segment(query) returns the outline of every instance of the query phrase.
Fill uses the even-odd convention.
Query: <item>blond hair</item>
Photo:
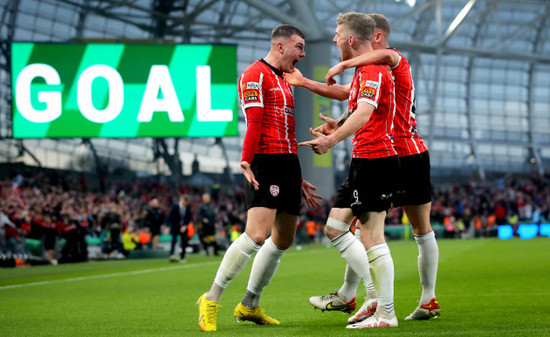
[[[342,25],[346,27],[350,30],[351,35],[360,40],[367,41],[371,39],[374,32],[374,28],[376,27],[376,23],[373,18],[364,13],[354,12],[350,12],[346,13],[340,13],[337,19],[337,24]]]

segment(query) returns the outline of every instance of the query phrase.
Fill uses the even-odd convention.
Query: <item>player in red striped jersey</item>
[[[351,84],[334,89],[318,82],[302,79],[299,83],[317,93],[333,98],[342,100],[349,98],[348,111],[353,112],[343,124],[328,135],[310,131],[316,139],[298,144],[309,146],[315,153],[322,154],[340,141],[354,133],[353,157],[349,171],[349,175],[338,191],[337,197],[328,219],[325,232],[334,245],[354,271],[362,277],[366,286],[372,283],[369,272],[369,260],[373,271],[377,296],[377,307],[374,314],[364,324],[349,324],[348,328],[394,327],[398,325],[394,310],[393,295],[394,271],[392,258],[384,237],[384,221],[387,211],[391,206],[391,196],[395,188],[395,178],[400,166],[397,154],[392,145],[392,126],[395,110],[395,88],[391,73],[387,65],[364,65],[356,68]],[[338,15],[336,33],[333,40],[340,49],[342,61],[372,50],[371,39],[376,25],[374,20],[365,14],[352,12]],[[328,296],[324,296],[319,300],[313,298],[309,300],[314,306],[327,310],[350,309],[349,304],[354,298],[343,298],[338,292]],[[349,225],[354,215],[360,224],[362,245],[349,231]]]
[[[394,206],[403,206],[408,217],[419,249],[418,265],[422,288],[422,294],[419,306],[405,319],[410,320],[427,319],[440,316],[440,307],[435,297],[435,290],[438,260],[439,253],[434,233],[430,225],[431,191],[429,153],[422,139],[417,132],[415,114],[415,89],[412,77],[410,64],[402,54],[395,50],[389,49],[388,41],[390,26],[386,18],[379,14],[369,14],[376,21],[376,28],[372,39],[373,51],[341,62],[330,69],[326,76],[327,86],[315,89],[326,96],[332,86],[335,92],[345,90],[346,86],[337,85],[333,77],[348,68],[369,64],[387,64],[391,66],[396,85],[396,112],[394,120],[394,146],[400,158],[401,168],[398,178],[398,192],[394,201]],[[346,269],[345,282],[337,293],[348,298],[355,296],[356,288],[362,278],[348,265]],[[376,301],[375,294],[367,289],[367,295],[365,303],[348,321],[352,323],[363,320],[371,314]],[[319,132],[332,133],[338,126],[338,121],[321,116],[327,123],[314,130]],[[307,80],[299,80],[312,89],[319,85]],[[339,123],[347,117],[345,113]]]
[[[297,143],[295,135],[294,100],[291,87],[284,77],[282,72],[291,72],[296,64],[305,56],[305,35],[297,28],[290,25],[280,25],[272,31],[270,51],[266,57],[250,65],[239,78],[239,94],[246,119],[247,125],[242,154],[241,169],[248,182],[246,186],[247,222],[245,232],[234,241],[225,254],[210,290],[199,298],[199,325],[203,331],[217,331],[217,313],[222,294],[230,282],[241,272],[253,253],[257,252],[253,263],[248,285],[244,297],[234,310],[234,314],[238,321],[248,320],[260,325],[278,325],[279,321],[266,315],[259,303],[261,293],[273,276],[285,251],[293,243],[303,195],[309,207],[321,206],[315,199],[321,197],[313,193],[314,186],[301,179],[301,172],[297,154]]]
[[[435,292],[439,252],[434,232],[430,224],[431,194],[430,167],[429,151],[417,131],[415,88],[411,71],[411,67],[406,58],[397,50],[389,49],[388,41],[391,28],[386,18],[380,14],[373,13],[369,15],[376,21],[376,27],[372,42],[375,51],[346,60],[331,68],[325,77],[328,85],[336,84],[333,77],[348,68],[369,64],[385,63],[391,66],[396,85],[396,99],[397,109],[394,121],[394,147],[400,157],[401,169],[398,178],[398,188],[394,206],[403,206],[409,220],[419,249],[418,266],[422,288],[420,303],[413,313],[404,319],[409,320],[427,319],[439,316],[441,309],[436,299]],[[346,277],[353,278],[353,269]],[[355,284],[359,283],[358,277],[355,277]]]

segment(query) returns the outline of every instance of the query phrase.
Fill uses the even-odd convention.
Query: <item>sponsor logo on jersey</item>
[[[372,87],[370,88],[378,89],[380,85],[380,83],[375,81],[368,80],[365,82],[365,86]]]
[[[281,115],[286,114],[294,115],[294,110],[286,107],[282,108],[278,107],[275,107],[275,109],[276,113]]]
[[[275,185],[271,185],[269,189],[270,192],[273,197],[274,197],[278,196],[280,191],[279,186]]]
[[[243,94],[245,102],[253,101],[257,101],[258,99],[258,91],[256,90],[245,90]]]
[[[373,99],[374,98],[376,94],[376,90],[372,88],[368,87],[365,88],[361,90],[359,97],[365,97],[371,99]]]
[[[246,85],[246,89],[254,89],[259,90],[260,88],[260,84],[257,82],[247,82]]]

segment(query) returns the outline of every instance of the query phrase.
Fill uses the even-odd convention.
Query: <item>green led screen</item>
[[[80,44],[31,43],[16,42],[11,44],[13,127],[13,138],[57,138],[76,137],[95,138],[172,137],[218,137],[238,135],[238,104],[235,45],[163,45],[109,44],[98,43]]]

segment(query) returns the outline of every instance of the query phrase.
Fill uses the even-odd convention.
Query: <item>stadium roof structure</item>
[[[170,162],[175,150],[184,161],[184,173],[197,153],[203,169],[219,173],[228,163],[234,173],[239,171],[240,149],[245,131],[244,120],[240,112],[239,137],[218,139],[103,139],[17,140],[12,138],[11,121],[11,96],[9,68],[10,41],[60,42],[85,41],[163,40],[178,43],[224,43],[237,45],[238,73],[242,72],[247,65],[265,55],[269,47],[269,36],[272,28],[281,23],[290,23],[302,29],[307,37],[307,43],[326,41],[331,44],[337,13],[351,11],[383,13],[393,26],[389,44],[404,53],[411,63],[416,86],[418,130],[429,146],[434,177],[477,175],[482,178],[493,172],[548,172],[550,157],[550,0],[277,0],[271,1],[235,0],[6,0],[0,8],[0,161],[26,160],[46,166],[61,167],[82,150],[81,144],[89,145],[100,157],[127,162],[134,170],[170,172]],[[349,144],[338,147],[334,155],[341,160],[349,149]],[[339,62],[339,52],[334,45],[331,49],[331,66]],[[345,72],[338,80],[342,83],[351,78],[351,73]],[[334,105],[334,113],[338,114],[339,105]]]

